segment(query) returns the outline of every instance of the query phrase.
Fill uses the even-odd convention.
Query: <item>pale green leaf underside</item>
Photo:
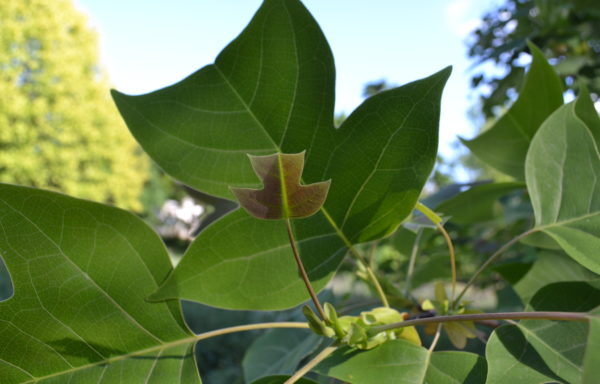
[[[245,382],[250,383],[259,378],[272,375],[293,374],[302,360],[316,349],[322,341],[322,338],[309,330],[293,330],[275,329],[266,333],[254,341],[254,342],[246,352],[242,363]]]
[[[578,263],[564,254],[554,252],[544,251],[538,254],[538,258],[531,268],[513,287],[524,303],[527,304],[538,290],[549,284],[560,282],[576,281],[580,281],[589,283],[600,288],[600,275],[595,274],[583,267]]]
[[[480,159],[497,169],[519,180],[524,180],[524,164],[529,145],[537,130],[546,118],[563,103],[561,82],[553,67],[549,64],[540,50],[531,43],[529,45],[533,58],[532,63],[518,98],[506,113],[488,130],[471,140],[461,140],[465,145]]]
[[[542,231],[553,238],[567,253],[582,265],[596,273],[600,273],[600,195],[600,156],[593,132],[599,128],[591,115],[586,115],[584,107],[594,108],[592,104],[584,102],[588,96],[584,94],[573,102],[561,107],[546,120],[532,142],[526,163],[527,186],[530,192],[536,219],[536,229]]]
[[[583,362],[592,358],[598,353],[588,341],[588,322],[575,322],[540,320],[520,321],[517,325],[506,325],[495,330],[487,344],[486,355],[489,366],[488,377],[486,383],[491,384],[537,383],[552,382],[576,384],[581,383],[586,369]],[[531,301],[530,310],[551,310],[585,312],[598,307],[600,303],[600,291],[586,283],[580,282],[567,282],[548,285],[539,291]]]
[[[354,384],[474,384],[481,383],[485,377],[486,371],[486,365],[484,359],[474,354],[465,352],[430,352],[424,348],[402,340],[394,340],[368,351],[353,350],[348,348],[341,348],[316,367],[315,371],[321,374],[333,377]]]
[[[448,68],[430,77],[372,97],[354,112],[338,130],[333,128],[334,76],[333,58],[321,30],[307,10],[296,0],[269,0],[264,3],[243,33],[219,54],[214,64],[203,68],[180,83],[146,95],[128,96],[113,91],[114,99],[130,129],[142,146],[168,173],[199,190],[230,199],[229,187],[260,187],[246,156],[273,153],[296,153],[306,150],[303,184],[332,179],[326,205],[313,217],[293,222],[295,234],[300,243],[301,256],[316,288],[322,288],[334,273],[349,245],[382,237],[392,232],[411,211],[433,166],[437,150],[439,111],[441,92],[450,72]],[[183,298],[230,309],[282,309],[296,305],[308,298],[295,269],[284,226],[252,219],[244,212],[235,212],[212,225],[198,237],[174,272],[152,299]]]
[[[0,251],[10,273],[14,287],[14,296],[0,305],[0,374],[2,384],[27,383],[121,383],[169,382],[186,384],[200,382],[192,351],[194,339],[184,323],[177,302],[154,304],[147,303],[144,298],[155,289],[172,268],[165,248],[158,236],[140,220],[133,215],[118,209],[45,191],[0,184]]]

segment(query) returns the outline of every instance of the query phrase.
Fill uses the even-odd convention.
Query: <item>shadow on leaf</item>
[[[567,381],[553,372],[543,359],[542,357],[526,339],[523,333],[518,326],[512,325],[507,325],[499,328],[495,331],[498,338],[509,353],[513,355],[514,358],[522,364],[548,377],[563,383],[568,383]]]

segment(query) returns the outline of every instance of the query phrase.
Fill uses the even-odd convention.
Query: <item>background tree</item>
[[[86,18],[74,8],[70,0],[22,0],[3,2],[0,8],[0,131],[0,181],[52,189],[76,196],[115,204],[122,207],[140,211],[142,207],[139,198],[148,176],[148,162],[126,129],[110,99],[108,82],[98,65],[98,47],[96,33],[88,27]]]
[[[597,100],[600,93],[600,2],[593,0],[506,0],[503,4],[492,10],[483,16],[481,26],[473,32],[468,43],[469,49],[468,54],[481,69],[482,64],[492,63],[501,70],[501,74],[489,74],[482,71],[476,73],[472,78],[472,86],[481,90],[481,110],[486,118],[498,115],[509,100],[513,98],[522,83],[525,65],[521,54],[529,52],[526,43],[528,39],[541,49],[564,81],[565,89],[577,91],[580,84],[585,84],[592,94],[593,100]]]

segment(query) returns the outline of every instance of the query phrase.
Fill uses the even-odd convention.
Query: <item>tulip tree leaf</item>
[[[535,229],[548,235],[560,245],[567,254],[585,267],[596,273],[600,273],[600,193],[600,155],[594,133],[600,130],[600,123],[596,112],[588,110],[594,106],[588,99],[588,94],[584,92],[575,101],[563,106],[550,116],[542,126],[532,142],[526,163],[527,186],[530,193],[536,221]]]
[[[600,276],[591,272],[567,256],[561,253],[543,251],[539,253],[538,258],[532,266],[527,272],[513,287],[516,292],[524,303],[528,303],[538,290],[551,283],[566,282],[583,281],[600,288]]]
[[[243,367],[245,381],[249,383],[264,376],[279,374],[293,374],[303,359],[317,349],[323,338],[308,330],[294,329],[290,330],[286,329],[273,329],[256,339],[246,352],[242,363]]]
[[[255,172],[263,184],[263,189],[237,188],[230,188],[244,209],[253,216],[263,219],[276,219],[303,218],[315,214],[322,206],[326,198],[330,183],[329,181],[310,184],[305,186],[300,184],[304,162],[304,152],[297,154],[276,154],[265,156],[249,156]]]
[[[216,61],[176,84],[146,95],[130,96],[114,91],[113,97],[131,132],[154,160],[170,174],[185,183],[206,193],[229,199],[234,198],[229,188],[260,188],[246,155],[263,156],[272,153],[305,153],[305,165],[301,185],[331,180],[327,201],[315,215],[292,223],[304,266],[316,290],[321,289],[330,280],[350,245],[387,236],[410,214],[434,164],[436,155],[441,92],[450,73],[450,67],[427,78],[379,94],[368,99],[337,129],[333,126],[335,69],[330,49],[317,23],[298,0],[266,0],[242,34],[219,54]],[[212,224],[196,238],[173,273],[150,299],[155,300],[182,298],[228,309],[281,309],[295,306],[308,298],[290,254],[289,243],[283,224],[253,218],[243,210],[238,210]]]
[[[493,167],[519,180],[524,180],[525,171],[523,166],[530,143],[536,132],[547,117],[563,103],[561,81],[554,69],[547,61],[541,51],[534,44],[528,43],[532,56],[532,62],[523,87],[518,98],[506,113],[498,119],[492,127],[472,140],[461,140],[470,150],[476,156]]]
[[[193,353],[195,339],[183,321],[178,302],[152,304],[145,301],[145,297],[154,290],[172,269],[167,251],[159,237],[137,217],[125,211],[47,191],[0,184],[0,252],[5,261],[15,287],[13,296],[0,304],[0,333],[2,340],[0,351],[0,376],[2,384],[31,383],[142,383],[200,383]]]
[[[597,335],[590,333],[588,322],[551,321],[547,320],[526,320],[513,325],[505,325],[495,330],[487,344],[486,355],[489,366],[488,377],[486,383],[495,384],[524,382],[539,383],[537,382],[581,383],[589,366],[598,364],[599,356],[594,346],[598,344]],[[538,291],[531,301],[528,309],[538,311],[570,311],[579,312],[596,311],[600,303],[600,290],[584,282],[564,282],[551,284]],[[594,336],[594,340],[589,340],[590,336]]]
[[[335,378],[354,384],[444,384],[448,383],[457,384],[474,384],[483,382],[486,374],[486,364],[484,359],[474,354],[465,352],[431,352],[424,348],[402,340],[395,340],[387,342],[372,350],[364,351],[347,348],[340,348],[316,367],[315,372]]]

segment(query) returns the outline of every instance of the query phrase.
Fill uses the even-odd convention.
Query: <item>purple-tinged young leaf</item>
[[[304,152],[294,154],[286,154],[278,153],[266,156],[256,156],[248,155],[254,170],[263,183],[263,189],[235,188],[230,188],[244,209],[253,216],[263,219],[276,219],[299,218],[311,216],[321,208],[326,199],[330,184],[330,180],[307,185],[300,185],[301,176],[304,166]]]

